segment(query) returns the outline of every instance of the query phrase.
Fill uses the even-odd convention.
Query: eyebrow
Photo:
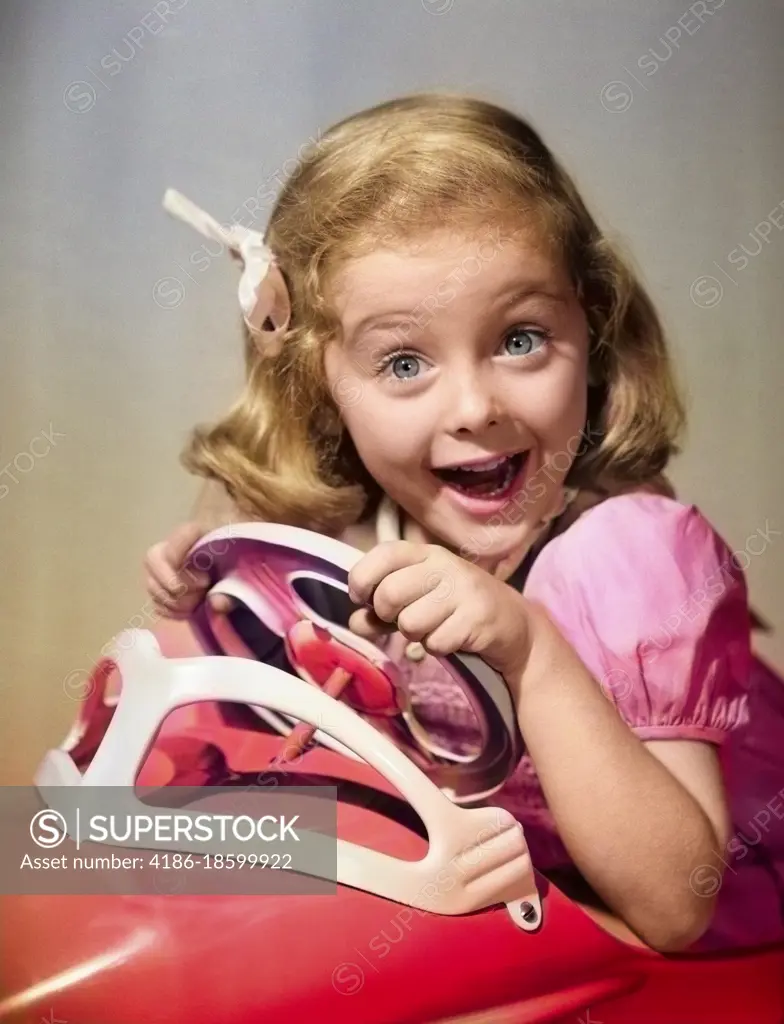
[[[521,287],[514,285],[498,294],[497,300],[505,299],[503,308],[510,308],[529,298],[540,298],[555,304],[564,305],[568,302],[567,296],[561,292],[555,292],[547,289],[545,285],[537,282]]]
[[[493,305],[503,302],[503,309],[512,308],[527,299],[536,298],[543,299],[553,304],[566,305],[568,300],[564,294],[548,290],[540,281],[523,286],[516,283],[500,291],[493,301]],[[376,329],[394,329],[405,323],[417,322],[414,311],[419,309],[432,295],[428,295],[409,310],[388,311],[377,314],[370,314],[362,319],[347,332],[347,336],[353,340],[360,332],[371,326]]]
[[[356,337],[360,331],[372,325],[375,328],[392,329],[406,323],[414,321],[413,310],[418,309],[415,305],[411,310],[389,311],[379,314],[372,314],[365,317],[352,327],[348,333],[351,338]]]

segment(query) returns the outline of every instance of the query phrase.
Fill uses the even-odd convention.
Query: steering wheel
[[[247,523],[222,528],[203,537],[190,552],[185,567],[210,575],[207,597],[193,613],[192,623],[206,649],[213,654],[262,660],[295,674],[348,704],[355,712],[385,734],[455,803],[474,803],[501,789],[522,754],[522,742],[511,697],[503,679],[478,656],[461,653],[440,658],[419,651],[415,663],[393,653],[386,637],[376,644],[349,631],[346,621],[353,608],[348,597],[347,574],[362,555],[351,546],[306,530],[277,524]],[[470,708],[480,740],[470,752],[453,751],[418,718],[411,696],[412,681],[428,681],[439,666],[441,678],[453,683]],[[252,710],[282,735],[296,740],[297,720],[256,705]],[[355,753],[316,728],[299,727],[299,747],[312,739],[355,759]],[[218,614],[208,598],[221,594],[235,601],[235,612]]]

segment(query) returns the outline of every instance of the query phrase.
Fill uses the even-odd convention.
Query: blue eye
[[[529,355],[537,348],[546,343],[547,337],[544,332],[525,328],[513,328],[505,337],[504,345],[506,354],[513,355]]]
[[[419,359],[411,355],[400,355],[393,359],[390,364],[393,374],[399,379],[409,379],[418,375],[420,371],[420,363]]]
[[[392,379],[400,381],[412,380],[420,376],[423,368],[423,362],[420,357],[408,351],[397,349],[382,356],[373,366],[374,375],[382,376],[386,379]]]

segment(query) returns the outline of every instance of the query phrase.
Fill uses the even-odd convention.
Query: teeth
[[[489,499],[503,494],[510,486],[515,476],[515,469],[513,461],[509,458],[506,471],[504,478],[499,487],[492,489],[494,490],[484,492],[482,497]],[[454,484],[455,489],[471,496],[476,496],[473,489]]]
[[[505,456],[482,463],[476,463],[472,465],[468,465],[453,467],[453,469],[472,472],[489,471],[497,468],[509,460],[512,456]]]

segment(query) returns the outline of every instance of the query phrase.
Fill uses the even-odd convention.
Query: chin
[[[495,564],[518,555],[521,560],[537,535],[532,525],[528,523],[505,523],[500,515],[490,518],[483,523],[469,517],[456,516],[452,509],[441,509],[441,515],[433,515],[434,507],[425,524],[428,531],[441,539],[441,543],[449,547],[468,561],[483,565],[489,563]],[[512,506],[505,515],[511,520],[516,510]]]
[[[458,550],[462,556],[468,560],[482,565],[487,564],[495,565],[512,559],[516,562],[512,567],[512,572],[522,560],[533,542],[535,535],[532,529],[524,532],[518,532],[512,537],[499,538],[488,544],[489,537],[478,536],[472,535],[469,539],[464,538]]]

